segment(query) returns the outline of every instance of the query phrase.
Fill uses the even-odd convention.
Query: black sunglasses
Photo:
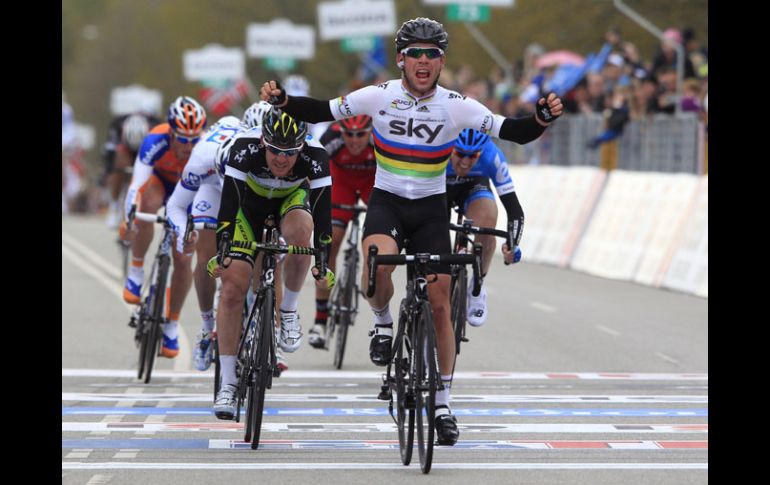
[[[368,130],[360,131],[349,131],[341,130],[343,134],[350,137],[354,137],[359,138],[365,136],[366,136],[370,133]]]
[[[302,145],[296,148],[288,149],[283,149],[272,145],[268,143],[263,140],[263,143],[270,152],[275,155],[284,155],[288,157],[294,156],[299,153],[302,149]]]
[[[399,51],[406,56],[418,59],[424,54],[427,55],[428,59],[435,59],[440,57],[444,55],[444,51],[437,47],[426,48],[414,47],[409,47]]]

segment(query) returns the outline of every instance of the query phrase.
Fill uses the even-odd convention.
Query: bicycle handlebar
[[[467,235],[471,234],[492,235],[497,237],[504,238],[509,249],[513,252],[515,249],[513,245],[515,228],[517,221],[508,221],[507,226],[507,231],[504,231],[492,228],[473,226],[471,221],[466,219],[461,226],[453,223],[449,224],[450,229]],[[508,261],[503,264],[509,265]]]
[[[193,230],[200,230],[204,229],[211,230],[217,230],[217,223],[207,222],[203,221],[193,222],[193,218],[192,214],[188,214],[184,236],[183,238],[186,243],[189,239]]]
[[[332,272],[328,270],[326,258],[326,252],[323,248],[319,248],[271,243],[262,243],[251,241],[230,241],[230,234],[226,232],[222,234],[220,246],[217,253],[217,261],[222,268],[227,268],[230,263],[225,261],[228,251],[233,247],[275,254],[311,255],[316,257],[316,266],[319,270],[318,275],[312,275],[316,280],[326,279],[331,288],[334,284],[335,278]]]
[[[166,216],[149,213],[145,213],[136,211],[134,215],[134,219],[137,220],[162,224],[167,224],[168,220]]]
[[[404,265],[427,266],[442,264],[471,264],[473,269],[473,284],[472,293],[474,297],[479,295],[481,287],[481,245],[475,244],[473,250],[473,254],[431,254],[427,253],[407,254],[398,254],[378,255],[378,248],[374,245],[369,245],[368,258],[368,286],[366,294],[370,299],[373,296],[376,288],[376,269],[377,265]]]

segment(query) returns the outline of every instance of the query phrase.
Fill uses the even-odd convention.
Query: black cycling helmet
[[[423,17],[419,17],[407,21],[402,24],[398,31],[395,39],[396,47],[396,51],[399,52],[410,44],[422,42],[434,44],[445,51],[448,45],[448,34],[441,23],[431,19]]]
[[[262,133],[265,141],[271,145],[282,148],[293,148],[298,147],[304,143],[308,131],[307,124],[299,120],[299,122],[279,108],[273,107],[264,113],[262,121]]]

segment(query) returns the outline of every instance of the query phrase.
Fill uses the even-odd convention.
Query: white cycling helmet
[[[252,104],[244,113],[241,123],[244,127],[249,128],[257,127],[261,126],[262,120],[264,113],[270,110],[271,106],[267,101],[260,101],[259,102]]]
[[[122,142],[132,151],[138,151],[142,143],[150,128],[149,124],[146,118],[141,115],[135,114],[127,117],[122,124]]]
[[[232,145],[235,138],[235,136],[231,136],[231,137],[217,147],[217,151],[215,156],[216,166],[217,171],[220,177],[224,177],[225,168],[229,157],[228,155],[229,149]]]

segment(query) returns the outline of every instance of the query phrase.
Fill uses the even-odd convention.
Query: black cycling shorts
[[[296,209],[303,210],[312,215],[309,200],[309,187],[306,181],[296,190],[284,198],[276,198],[270,199],[259,196],[250,191],[245,198],[236,216],[235,229],[232,240],[239,241],[251,241],[262,242],[263,238],[262,234],[265,227],[265,221],[269,215],[273,215],[276,227],[280,229],[280,220],[289,212]],[[232,258],[245,261],[254,266],[256,251],[232,247],[228,255]]]
[[[460,183],[448,183],[447,188],[448,210],[456,206],[461,208],[466,213],[468,204],[473,201],[480,198],[489,198],[494,201],[495,199],[490,186],[488,177],[467,177]]]
[[[449,223],[446,194],[439,194],[419,199],[407,199],[374,187],[369,200],[363,231],[363,238],[376,234],[388,235],[396,241],[399,251],[405,249],[406,254],[424,253],[439,254],[451,254],[451,245],[449,231]],[[431,266],[437,273],[450,274],[450,265]]]

